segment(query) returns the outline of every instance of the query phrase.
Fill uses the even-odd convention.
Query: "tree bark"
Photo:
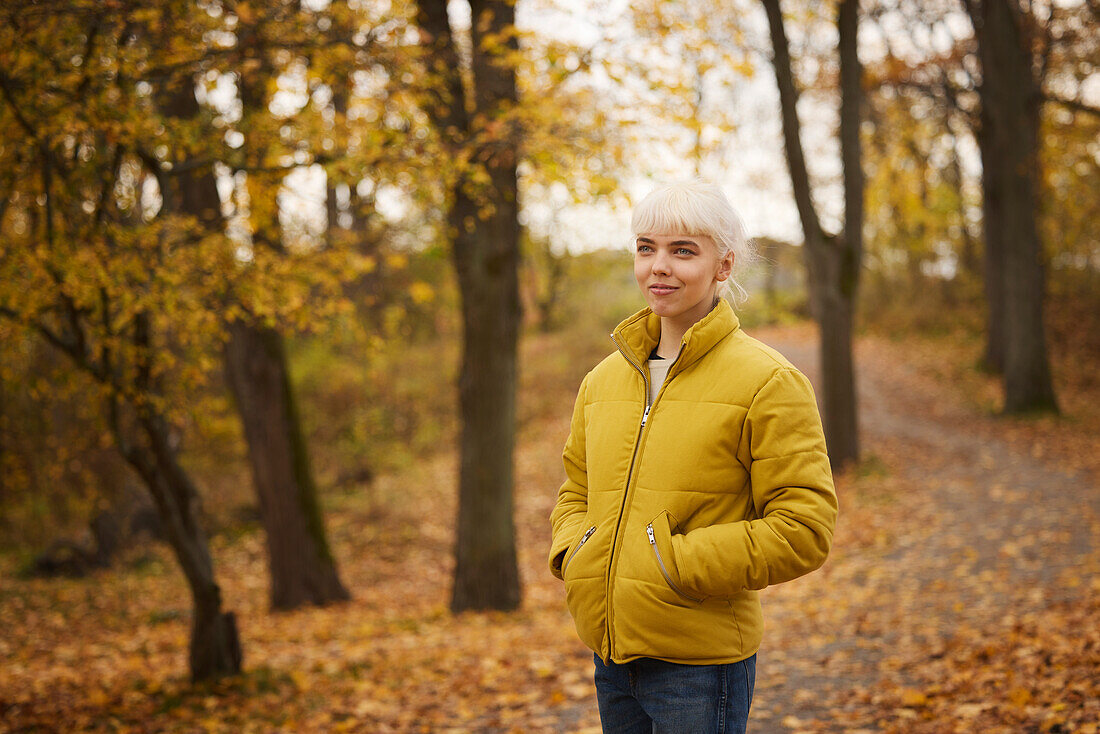
[[[187,579],[193,601],[189,662],[192,682],[240,672],[242,655],[235,616],[232,612],[222,612],[220,589],[214,576],[208,541],[200,522],[200,503],[198,491],[180,465],[170,439],[168,426],[157,416],[143,415],[140,422],[148,447],[139,447],[120,439],[123,455],[142,478],[151,492],[161,525]]]
[[[977,134],[982,164],[982,230],[985,245],[983,255],[983,279],[986,295],[986,343],[981,366],[985,370],[1003,375],[1006,361],[1007,326],[1004,269],[1006,233],[1004,227],[1004,207],[1001,200],[1001,189],[993,183],[1002,177],[1002,162],[998,159],[990,133],[994,126],[986,117],[990,111],[983,103],[980,115],[981,124]]]
[[[830,235],[823,230],[812,200],[811,186],[802,147],[797,105],[798,94],[792,71],[788,42],[778,0],[762,0],[767,14],[773,49],[773,64],[779,89],[786,158],[805,239],[804,257],[807,269],[812,312],[820,327],[820,350],[823,386],[822,395],[824,428],[831,462],[835,469],[859,459],[858,417],[851,335],[862,250],[863,192],[859,130],[861,94],[861,68],[856,51],[856,36],[858,25],[858,0],[843,0],[840,5],[838,19],[841,78],[841,147],[844,170],[845,209],[845,232],[840,235]]]
[[[460,287],[464,344],[458,389],[461,419],[458,521],[455,546],[456,563],[451,608],[456,612],[471,609],[513,609],[520,604],[520,591],[513,514],[513,450],[515,429],[518,333],[521,314],[518,280],[519,248],[517,153],[513,132],[488,132],[517,101],[515,72],[484,37],[503,37],[514,24],[514,8],[508,1],[471,1],[473,61],[473,119],[466,114],[466,99],[444,0],[420,0],[418,16],[435,72],[441,75],[444,87],[427,105],[435,123],[455,152],[462,145],[476,146],[472,159],[488,174],[489,183],[480,187],[463,171],[454,185],[447,218],[453,240],[453,256]],[[516,49],[514,38],[502,44],[509,50]]]
[[[511,196],[511,201],[498,201],[498,215],[455,238],[454,256],[462,297],[464,345],[459,383],[459,397],[461,416],[459,506],[455,551],[456,566],[451,606],[454,611],[469,609],[512,609],[519,605],[520,595],[513,515],[513,451],[515,430],[518,328],[521,314],[519,305],[515,168],[490,174],[499,196]],[[452,226],[458,226],[470,216],[476,216],[476,207],[468,199],[457,203],[452,216]]]
[[[967,0],[966,6],[974,26],[982,68],[980,149],[982,155],[988,298],[990,309],[990,345],[1003,338],[1005,413],[1057,409],[1046,346],[1043,314],[1044,278],[1041,243],[1036,219],[1038,166],[1038,127],[1042,97],[1031,54],[1028,24],[1033,20],[1012,0]],[[999,356],[993,350],[986,358]]]
[[[274,609],[291,609],[307,603],[319,604],[348,599],[350,595],[340,580],[327,542],[320,510],[289,379],[282,336],[272,329],[259,329],[239,321],[230,324],[230,338],[225,347],[226,375],[243,422],[262,521],[265,528],[271,581],[271,602]]]
[[[862,66],[858,57],[858,34],[859,0],[842,0],[838,10],[838,35],[841,87],[840,114],[840,136],[845,202],[844,232],[831,249],[834,255],[836,271],[829,280],[836,303],[828,310],[830,325],[822,323],[823,373],[832,375],[826,386],[826,420],[826,434],[831,430],[839,456],[832,461],[838,466],[860,458],[857,402],[852,344],[853,321],[863,252],[864,184],[860,130],[862,98]]]
[[[836,470],[858,459],[860,455],[854,362],[852,354],[852,333],[855,303],[854,296],[846,295],[840,285],[846,277],[845,251],[838,242],[841,237],[829,237],[826,245],[816,250],[807,249],[805,256],[813,261],[810,271],[811,291],[817,291],[816,301],[820,304],[817,317],[820,333],[819,351],[822,380],[823,425],[831,464]]]

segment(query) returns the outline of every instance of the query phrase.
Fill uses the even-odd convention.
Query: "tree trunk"
[[[804,257],[812,312],[820,327],[823,419],[830,460],[835,469],[859,458],[858,416],[851,334],[862,252],[863,186],[859,133],[861,90],[861,69],[856,50],[856,35],[858,24],[858,0],[842,0],[839,10],[838,21],[841,76],[841,147],[844,170],[845,208],[845,232],[839,236],[825,234],[813,204],[809,176],[801,143],[800,124],[797,112],[797,95],[779,0],[762,0],[767,14],[773,49],[773,64],[779,89],[786,158],[805,239]]]
[[[143,479],[152,495],[161,525],[187,579],[193,601],[189,664],[192,681],[198,681],[240,672],[242,653],[234,613],[221,611],[220,589],[215,579],[208,541],[200,522],[200,498],[197,489],[179,462],[164,419],[139,409],[141,426],[148,444],[146,449],[126,439],[118,419],[117,407],[111,402],[112,423],[124,457]],[[220,203],[211,170],[205,167],[162,178],[165,208],[192,215],[209,228],[221,223]],[[200,112],[190,79],[185,77],[178,86],[162,91],[161,103],[167,116],[187,121]],[[135,341],[143,349],[149,349],[148,319],[140,314],[135,320]],[[140,380],[150,380],[147,370],[142,370]]]
[[[533,274],[534,305],[537,312],[539,329],[542,333],[549,333],[557,327],[559,319],[559,308],[565,285],[571,257],[567,251],[557,255],[552,249],[549,237],[543,239],[531,240],[532,248],[532,255],[531,259]],[[545,276],[540,290],[538,269],[545,269]]]
[[[268,548],[272,607],[276,609],[291,609],[306,603],[320,604],[349,599],[350,595],[339,579],[326,539],[321,512],[287,370],[282,336],[276,331],[237,321],[229,325],[230,337],[225,350],[226,375],[244,426],[250,461]]]
[[[978,132],[978,139],[983,168],[982,181],[982,228],[985,245],[983,257],[983,280],[985,288],[987,305],[986,320],[986,344],[982,360],[982,369],[999,374],[1004,374],[1007,336],[1006,330],[1004,266],[1006,233],[1004,227],[1004,215],[1000,189],[993,183],[1003,176],[1001,172],[1002,163],[994,151],[995,146],[991,136],[994,125],[987,117],[990,111],[983,103],[981,111],[981,126]]]
[[[189,477],[179,464],[175,452],[171,447],[167,426],[157,418],[143,418],[142,424],[151,449],[151,457],[145,457],[134,464],[152,491],[162,526],[180,562],[192,593],[193,607],[189,662],[193,682],[239,672],[241,668],[242,654],[234,615],[230,612],[222,613],[220,589],[214,577],[208,542],[200,524],[199,495]]]
[[[489,221],[479,222],[472,232],[462,233],[455,239],[454,256],[462,298],[464,345],[459,383],[459,400],[462,423],[458,521],[455,550],[456,566],[451,606],[454,611],[469,609],[511,609],[519,606],[520,594],[513,516],[513,451],[515,430],[518,329],[521,315],[518,284],[518,232],[515,167],[492,172],[498,211]],[[453,226],[476,214],[476,206],[460,193],[452,214]]]
[[[347,231],[350,227],[340,225],[341,212],[338,200],[338,187],[344,183],[348,188],[348,219],[355,208],[356,189],[355,182],[350,176],[338,176],[331,168],[326,170],[326,240],[329,248],[335,244],[339,233]],[[349,88],[353,82],[350,78],[344,79],[342,73],[335,79],[331,87],[332,98],[331,102],[334,118],[332,133],[337,153],[345,157],[347,153],[346,146],[339,146],[338,142],[347,135],[346,122]]]
[[[826,245],[815,249],[807,248],[805,255],[815,261],[811,272],[818,273],[817,282],[811,289],[817,291],[816,301],[819,309],[816,315],[820,334],[820,359],[822,379],[821,401],[823,406],[823,423],[831,464],[837,469],[850,461],[858,461],[860,455],[854,367],[852,352],[852,336],[854,299],[846,295],[838,285],[843,281],[844,251],[837,245]]]
[[[491,180],[475,202],[460,189],[450,219],[457,233],[453,253],[460,287],[464,330],[464,345],[459,384],[459,401],[462,420],[459,510],[455,551],[456,565],[451,607],[455,612],[467,609],[513,609],[521,603],[513,514],[513,451],[515,432],[518,330],[521,318],[519,287],[520,228],[518,218],[517,146],[513,131],[487,136],[479,156]],[[475,114],[490,123],[514,109],[517,99],[515,72],[500,52],[487,50],[507,36],[514,24],[514,5],[506,0],[471,0]],[[492,207],[487,215],[478,214],[478,204]],[[505,45],[510,52],[517,49],[513,36]]]
[[[478,186],[468,171],[460,172],[454,186],[448,217],[460,290],[465,343],[458,388],[461,417],[459,503],[455,551],[456,564],[451,609],[456,612],[468,609],[513,609],[521,602],[513,516],[513,456],[517,370],[517,342],[521,314],[518,277],[519,249],[517,145],[510,125],[494,126],[517,103],[515,72],[501,56],[517,47],[507,32],[514,24],[514,6],[505,0],[471,1],[473,64],[473,120],[466,112],[467,94],[460,79],[458,59],[444,0],[419,0],[418,22],[425,34],[432,67],[442,76],[443,87],[427,107],[435,124],[454,151],[477,140],[478,149],[471,157],[489,176],[489,184]],[[509,38],[501,49],[500,38]]]
[[[1014,413],[1037,410],[1057,410],[1045,340],[1043,312],[1044,276],[1041,245],[1036,219],[1038,162],[1038,129],[1041,95],[1032,62],[1028,32],[1024,27],[1031,19],[1011,0],[968,0],[966,4],[975,28],[983,74],[980,92],[982,110],[981,151],[983,162],[983,191],[988,201],[984,208],[990,292],[990,314],[1000,313],[1001,325],[991,319],[990,342],[1003,335],[1005,412]]]
[[[842,0],[838,10],[838,38],[841,87],[840,114],[840,138],[845,200],[844,233],[829,250],[830,262],[829,272],[830,297],[826,299],[826,311],[821,322],[822,344],[822,374],[826,375],[825,416],[826,436],[832,436],[830,449],[833,465],[838,467],[860,459],[857,398],[852,350],[852,332],[863,250],[864,186],[860,132],[862,97],[862,67],[857,54],[858,37],[859,0]]]

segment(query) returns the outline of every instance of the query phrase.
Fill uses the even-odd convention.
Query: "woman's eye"
[[[692,255],[695,253],[691,249],[684,247],[680,247],[682,248],[677,248],[676,253],[683,255]]]
[[[648,245],[642,244],[637,244],[637,252],[641,253],[650,251],[652,249]]]

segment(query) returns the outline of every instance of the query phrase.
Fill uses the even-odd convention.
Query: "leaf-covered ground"
[[[170,554],[162,548],[134,549],[116,568],[82,580],[19,581],[9,558],[0,570],[0,731],[137,731],[577,732],[599,730],[590,676],[591,656],[576,639],[559,584],[544,571],[548,515],[561,472],[559,456],[578,375],[552,338],[537,337],[525,344],[525,379],[517,468],[517,516],[525,603],[519,613],[449,615],[447,606],[454,499],[454,455],[446,451],[399,475],[380,477],[372,490],[326,498],[328,525],[343,577],[356,598],[347,604],[286,614],[267,612],[263,536],[256,530],[215,537],[213,551],[226,606],[238,615],[247,672],[213,685],[189,686],[185,666],[190,598]],[[833,554],[823,570],[764,594],[766,626],[750,731],[1095,732],[1100,710],[1100,431],[1094,385],[1063,393],[1066,418],[998,419],[989,414],[995,383],[970,373],[973,349],[914,339],[897,342],[867,336],[858,342],[865,462],[837,479],[842,513]],[[813,330],[799,326],[758,332],[813,375]]]

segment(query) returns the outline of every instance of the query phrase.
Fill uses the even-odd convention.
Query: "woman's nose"
[[[666,275],[669,273],[668,260],[667,256],[663,255],[659,251],[653,259],[652,270],[653,274]]]

